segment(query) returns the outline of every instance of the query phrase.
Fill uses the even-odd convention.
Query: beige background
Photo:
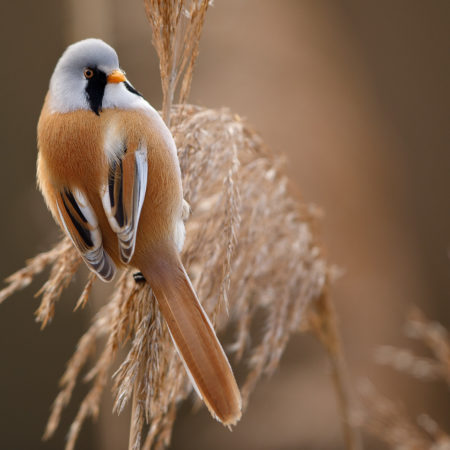
[[[449,48],[450,4],[446,1],[398,0],[394,1],[322,0],[216,0],[208,13],[190,101],[210,107],[226,106],[246,117],[261,132],[271,149],[288,155],[288,171],[307,200],[323,207],[323,234],[330,261],[343,267],[347,274],[335,284],[333,294],[341,316],[341,326],[353,380],[369,375],[386,394],[404,399],[411,415],[425,409],[433,413],[444,426],[449,424],[443,408],[449,404],[443,386],[427,386],[373,365],[373,351],[377,344],[406,344],[401,328],[410,304],[418,304],[426,313],[449,326],[450,176],[449,130],[450,80]],[[102,37],[115,47],[131,81],[156,108],[161,104],[158,64],[140,1],[96,0],[71,1],[45,0],[37,2],[2,4],[1,141],[3,168],[0,180],[2,211],[0,274],[1,279],[22,266],[25,259],[49,247],[59,235],[35,187],[35,126],[53,67],[67,44],[84,37]],[[323,352],[311,337],[296,337],[290,344],[276,376],[260,384],[240,425],[231,434],[210,419],[205,411],[191,415],[189,406],[184,406],[175,427],[173,449],[342,449],[338,419]],[[32,319],[39,300],[33,298],[37,284],[0,306],[0,449],[60,449],[75,409],[69,407],[57,436],[46,444],[39,442],[61,373],[94,309],[92,305],[84,312],[71,313],[80,285],[63,295],[54,322],[42,333]],[[127,420],[114,418],[105,410],[98,426],[85,425],[78,449],[125,449]],[[379,442],[366,437],[366,448],[383,448]],[[85,389],[77,389],[78,400]]]

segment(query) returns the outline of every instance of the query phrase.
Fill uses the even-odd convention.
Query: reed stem
[[[331,374],[337,400],[342,431],[347,450],[362,450],[363,446],[360,432],[358,428],[352,424],[351,415],[351,399],[349,385],[349,379],[339,331],[337,314],[329,293],[327,286],[321,296],[317,301],[315,311],[310,315],[309,324],[313,332],[322,344],[326,350],[331,367]]]
[[[138,412],[137,404],[138,400],[138,380],[137,378],[134,384],[132,401],[131,410],[130,428],[129,439],[128,450],[133,450],[136,439],[136,435],[139,431],[138,424],[138,418],[136,417]]]

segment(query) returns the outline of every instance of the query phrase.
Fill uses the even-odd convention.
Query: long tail
[[[174,251],[164,252],[164,256],[153,257],[138,266],[149,283],[157,299],[161,311],[168,325],[174,343],[196,390],[207,406],[213,416],[225,425],[233,425],[241,418],[241,396],[228,360],[209,320],[200,303],[177,253]]]

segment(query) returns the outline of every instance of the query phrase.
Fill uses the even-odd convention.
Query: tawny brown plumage
[[[161,136],[155,133],[149,120],[144,113],[138,111],[116,110],[104,110],[99,117],[92,117],[93,112],[81,110],[68,113],[50,113],[46,100],[38,125],[38,182],[47,204],[56,220],[62,225],[56,206],[56,192],[68,187],[81,189],[85,192],[97,215],[102,233],[104,248],[118,266],[122,266],[118,253],[117,237],[110,227],[103,208],[100,195],[101,189],[108,177],[109,168],[103,146],[106,127],[112,120],[119,122],[127,137],[128,156],[135,151],[140,140],[144,139],[147,145],[149,162],[148,167],[150,181],[147,186],[146,196],[139,223],[135,256],[141,254],[145,258],[153,245],[157,245],[170,237],[176,221],[181,214],[182,198],[181,180],[177,173],[175,162]],[[132,260],[132,265],[140,268]]]
[[[236,423],[241,414],[241,400],[239,391],[228,361],[202,308],[178,255],[177,230],[182,215],[183,201],[180,172],[170,135],[152,115],[140,109],[105,108],[98,114],[88,109],[76,109],[65,113],[52,110],[49,93],[44,104],[38,126],[38,184],[54,217],[64,231],[69,235],[91,269],[108,280],[114,275],[115,267],[130,265],[139,269],[153,290],[177,348],[196,388],[214,417],[227,425]],[[142,209],[138,209],[140,186],[136,179],[139,173],[138,155],[146,160]],[[113,139],[123,146],[123,152],[116,155],[105,150],[106,143]]]

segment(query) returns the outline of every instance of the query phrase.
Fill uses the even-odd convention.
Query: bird
[[[227,426],[236,424],[241,416],[241,395],[228,359],[201,304],[180,258],[185,236],[184,220],[188,206],[183,197],[181,172],[174,139],[160,115],[131,84],[120,66],[116,51],[101,39],[88,38],[68,46],[56,64],[38,122],[37,133],[37,184],[54,219],[71,241],[90,270],[105,282],[111,281],[118,270],[129,268],[138,271],[137,281],[142,280],[150,285],[169,330],[172,340],[196,391],[208,408],[212,416]]]

